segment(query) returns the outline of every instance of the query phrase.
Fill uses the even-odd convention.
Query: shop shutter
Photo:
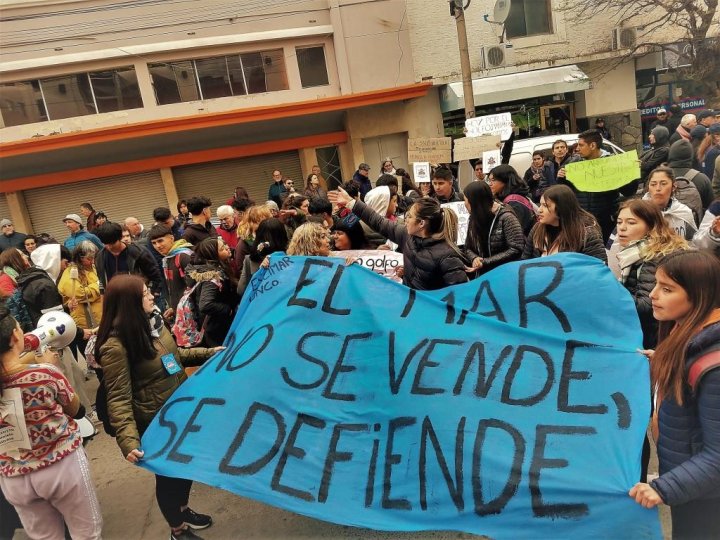
[[[10,213],[9,207],[5,193],[0,193],[0,220],[7,218],[8,219],[12,219]]]
[[[180,199],[188,199],[194,196],[207,196],[212,202],[213,216],[218,206],[224,204],[232,195],[235,188],[240,185],[246,188],[252,200],[261,204],[267,201],[268,190],[272,181],[272,171],[277,168],[285,175],[295,180],[296,189],[301,192],[305,189],[298,151],[291,151],[227,160],[177,167],[172,170]]]
[[[63,217],[70,213],[80,214],[80,203],[90,202],[96,211],[101,210],[106,213],[110,221],[121,222],[128,216],[134,216],[147,228],[153,225],[152,210],[160,206],[167,206],[167,199],[162,183],[159,171],[122,175],[93,180],[29,190],[23,192],[35,233],[47,232],[62,242],[69,234],[62,222]]]

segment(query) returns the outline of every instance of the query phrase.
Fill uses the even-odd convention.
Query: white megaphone
[[[75,339],[77,328],[75,323],[71,316],[63,311],[53,311],[45,314],[40,318],[36,329],[24,335],[24,350],[27,351],[37,350],[44,346],[49,346],[56,349],[60,349],[67,346]]]

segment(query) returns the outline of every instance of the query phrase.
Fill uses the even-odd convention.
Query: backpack
[[[507,204],[513,201],[521,204],[527,208],[531,213],[533,217],[533,222],[537,222],[538,207],[532,200],[525,196],[518,194],[510,194],[503,199],[503,204]]]
[[[703,211],[702,200],[695,184],[691,181],[699,172],[692,169],[687,171],[686,176],[680,176],[675,179],[675,191],[674,195],[677,200],[689,207],[692,211],[695,218],[695,222],[696,228],[701,223],[703,216]]]
[[[203,320],[201,325],[199,325],[195,315],[196,312],[193,294],[195,290],[201,282],[198,282],[190,288],[186,290],[177,305],[175,322],[172,327],[172,331],[177,343],[178,347],[193,347],[199,345],[204,336],[205,326],[207,320],[207,315]],[[216,280],[211,280],[221,289],[223,284]]]
[[[700,381],[705,374],[714,369],[720,368],[720,351],[714,351],[704,355],[696,360],[691,367],[688,374],[688,382],[694,394],[696,392]]]

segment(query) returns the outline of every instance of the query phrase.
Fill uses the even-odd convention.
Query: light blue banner
[[[170,398],[143,437],[144,467],[160,474],[193,479],[305,515],[342,524],[392,531],[459,530],[499,538],[661,538],[657,511],[640,508],[626,493],[639,479],[641,447],[650,413],[648,362],[635,350],[642,345],[641,330],[632,300],[610,271],[595,258],[567,254],[508,264],[472,282],[434,292],[415,292],[357,265],[346,267],[341,259],[273,256],[269,269],[259,271],[247,291],[223,352],[212,358]]]

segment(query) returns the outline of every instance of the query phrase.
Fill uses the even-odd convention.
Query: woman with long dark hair
[[[110,421],[115,431],[115,438],[126,460],[135,465],[142,458],[141,437],[157,413],[174,392],[187,378],[182,365],[200,365],[223,347],[179,349],[157,313],[152,293],[139,276],[120,274],[110,280],[105,291],[103,311],[96,344],[95,355],[103,369]],[[188,529],[202,529],[210,526],[213,520],[208,516],[196,513],[187,506],[193,481],[156,475],[156,498],[161,511],[171,530],[171,540],[198,538]]]
[[[287,249],[288,241],[286,229],[282,222],[276,218],[270,218],[261,222],[257,228],[255,236],[255,240],[250,250],[249,255],[245,258],[237,288],[238,297],[242,297],[253,275],[260,267],[270,254],[277,252],[283,252]]]
[[[207,238],[195,246],[193,262],[186,267],[186,281],[189,287],[197,285],[193,293],[194,304],[197,311],[195,315],[199,327],[204,327],[203,345],[210,347],[220,346],[225,339],[232,323],[239,301],[237,294],[237,282],[233,280],[231,271],[229,266],[230,250],[221,238]]]
[[[659,264],[656,274],[656,285],[650,294],[654,316],[659,321],[658,346],[651,356],[651,382],[656,391],[656,410],[658,422],[657,446],[660,476],[649,483],[637,483],[628,494],[647,509],[663,503],[671,506],[673,539],[701,539],[720,538],[720,432],[718,417],[720,405],[720,261],[710,253],[692,250],[672,253]]]
[[[465,205],[470,215],[467,235],[464,247],[466,257],[470,262],[470,266],[473,272],[479,275],[507,262],[520,259],[525,243],[525,239],[519,222],[513,211],[496,201],[489,186],[484,182],[472,182],[464,190],[464,197]]]
[[[501,202],[511,207],[519,221],[524,235],[528,235],[530,230],[536,222],[535,216],[536,212],[534,204],[530,199],[530,191],[529,187],[523,178],[519,176],[515,169],[512,166],[503,164],[493,168],[489,173],[487,181],[491,189],[494,196]]]
[[[465,271],[466,263],[463,255],[455,243],[457,235],[457,218],[451,209],[442,208],[436,200],[428,198],[418,199],[405,214],[405,224],[395,223],[380,215],[364,203],[351,198],[345,191],[340,188],[328,194],[330,201],[341,206],[345,206],[364,221],[374,230],[396,243],[404,256],[404,268],[403,283],[409,287],[422,290],[434,290],[468,281]]]
[[[537,224],[533,227],[528,236],[522,258],[527,259],[551,255],[562,252],[577,252],[598,258],[607,264],[607,256],[598,224],[592,215],[581,208],[574,193],[567,185],[555,185],[547,189],[542,195]]]

